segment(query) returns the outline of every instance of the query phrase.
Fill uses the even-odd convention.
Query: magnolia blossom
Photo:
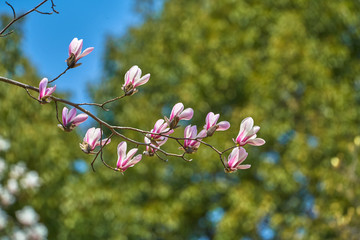
[[[83,113],[78,115],[76,115],[76,109],[74,108],[69,111],[68,108],[64,107],[62,113],[62,120],[63,124],[58,124],[58,127],[65,131],[69,132],[82,123],[87,120],[88,116],[88,115]]]
[[[257,137],[256,133],[260,130],[260,126],[252,126],[254,125],[254,121],[251,117],[247,117],[241,122],[240,126],[240,130],[238,135],[236,139],[236,143],[240,146],[244,146],[245,144],[249,144],[255,146],[260,146],[264,144],[265,144],[265,140],[260,138],[255,138]]]
[[[56,85],[53,87],[47,88],[48,80],[47,78],[43,78],[40,82],[39,87],[39,95],[38,100],[42,103],[49,103],[51,101],[49,97],[51,96],[51,95],[55,90],[56,89]]]
[[[167,142],[168,138],[165,137],[163,140],[157,141],[151,140],[147,137],[145,135],[144,140],[144,142],[149,145],[146,146],[146,151],[145,151],[142,153],[148,156],[154,156],[155,153],[158,149],[159,148]]]
[[[229,155],[228,158],[227,166],[228,164],[228,169],[225,169],[226,172],[231,172],[235,171],[239,169],[247,169],[251,167],[252,166],[248,164],[244,165],[239,165],[247,158],[248,154],[244,148],[240,147],[235,147]]]
[[[100,141],[102,133],[101,129],[93,127],[93,128],[88,129],[82,143],[79,144],[82,151],[88,154],[93,152],[92,151],[98,146],[106,144],[104,143],[108,144],[111,142],[111,141],[112,140],[107,138]]]
[[[125,95],[129,96],[137,92],[137,91],[136,87],[140,86],[148,82],[149,78],[150,78],[150,74],[147,74],[142,77],[141,76],[142,72],[140,68],[139,67],[135,65],[136,66],[132,66],[126,73],[124,78],[125,82],[122,88],[125,93]]]
[[[144,141],[144,142],[149,145],[146,146],[146,151],[143,153],[149,156],[153,156],[154,154],[160,146],[164,145],[168,139],[166,136],[168,136],[174,132],[174,130],[173,130],[168,127],[168,123],[163,120],[164,119],[159,119],[155,124],[153,129],[150,130],[151,134],[146,134]]]
[[[140,154],[139,154],[134,157],[134,156],[138,150],[139,149],[135,148],[131,149],[128,153],[126,153],[127,147],[127,143],[124,141],[120,143],[119,144],[117,148],[118,156],[117,165],[116,165],[118,170],[122,172],[123,172],[128,169],[126,168],[132,167],[142,159],[142,155]]]
[[[171,112],[170,117],[168,120],[165,116],[165,120],[168,122],[170,129],[172,129],[176,128],[179,121],[182,120],[190,120],[193,116],[194,112],[192,108],[188,108],[184,110],[184,106],[182,103],[179,103],[175,104]]]
[[[155,124],[153,129],[149,132],[151,132],[151,134],[147,134],[146,137],[157,142],[159,142],[163,141],[168,138],[166,137],[174,132],[174,130],[170,129],[168,126],[167,121],[166,123],[163,119],[159,119]],[[162,136],[158,134],[166,135],[167,136]]]
[[[69,46],[69,57],[66,61],[69,68],[74,68],[80,65],[82,64],[76,62],[79,60],[93,51],[94,47],[90,47],[86,49],[81,53],[83,44],[83,39],[78,40],[77,38],[74,38],[71,42]]]
[[[184,138],[186,138],[184,141],[184,145],[183,147],[187,154],[188,153],[193,153],[199,148],[200,144],[200,142],[196,140],[190,140],[192,139],[196,139],[200,140],[205,137],[206,137],[206,131],[204,130],[200,131],[200,132],[197,136],[197,128],[194,124],[194,126],[189,125],[185,128],[184,133]]]
[[[206,119],[206,123],[204,126],[204,130],[205,128],[207,132],[207,136],[212,136],[215,132],[216,131],[223,131],[227,130],[230,126],[230,123],[227,121],[222,121],[218,123],[217,122],[220,116],[219,114],[214,114],[213,112],[209,112],[207,115]]]

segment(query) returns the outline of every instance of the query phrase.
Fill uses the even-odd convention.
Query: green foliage
[[[97,103],[122,94],[123,75],[135,63],[146,73],[151,72],[151,80],[134,95],[110,104],[112,112],[100,113],[108,122],[150,130],[157,119],[168,114],[175,103],[182,102],[196,111],[192,123],[202,128],[206,114],[210,111],[221,114],[220,120],[229,120],[232,126],[227,132],[218,132],[207,141],[222,150],[232,145],[232,138],[236,137],[241,120],[250,115],[261,128],[259,135],[268,142],[262,147],[246,146],[249,156],[246,162],[252,164],[251,169],[225,175],[217,155],[204,146],[191,156],[194,160],[189,163],[172,157],[167,164],[156,158],[145,157],[138,165],[127,170],[124,175],[110,171],[96,161],[96,175],[90,172],[80,175],[72,170],[72,161],[83,156],[78,147],[79,137],[74,133],[66,134],[57,129],[53,103],[42,106],[28,97],[24,90],[6,85],[0,89],[1,134],[13,144],[5,159],[12,161],[24,160],[29,167],[38,171],[44,182],[39,196],[31,200],[49,230],[49,239],[197,239],[202,236],[211,239],[239,239],[246,237],[255,239],[304,239],[358,239],[360,222],[359,191],[355,184],[359,181],[358,151],[360,146],[359,121],[359,56],[360,2],[348,0],[338,1],[286,0],[268,1],[225,0],[221,1],[201,0],[174,1],[168,0],[160,14],[146,20],[142,26],[133,29],[123,38],[110,37],[108,41],[104,75],[108,79],[93,93]],[[19,51],[20,36],[14,34],[0,40],[1,56],[0,75],[37,85],[40,78]],[[114,167],[116,159],[116,146],[122,140],[114,137],[103,158]],[[179,153],[177,144],[169,142],[162,148]],[[143,136],[123,131],[138,140],[143,140]],[[181,136],[184,128],[180,128],[174,135]]]
[[[149,83],[141,87],[139,93],[111,106],[115,113],[107,120],[126,125],[151,129],[155,121],[168,113],[173,104],[182,101],[186,107],[194,107],[195,115],[192,123],[202,127],[207,112],[221,113],[221,119],[229,119],[233,126],[225,133],[217,133],[208,141],[221,149],[231,145],[231,139],[236,136],[241,119],[251,115],[261,127],[259,135],[267,140],[267,144],[260,148],[246,147],[250,154],[247,162],[253,164],[250,170],[225,175],[215,154],[207,149],[199,150],[192,163],[179,163],[177,159],[171,159],[167,165],[155,163],[156,159],[147,159],[126,173],[125,179],[134,177],[139,185],[151,182],[153,194],[128,206],[137,205],[133,212],[147,212],[132,223],[143,226],[139,238],[182,239],[203,236],[216,239],[236,239],[247,236],[256,239],[263,237],[264,229],[270,226],[276,239],[357,239],[360,235],[358,230],[360,215],[358,200],[359,190],[354,186],[358,180],[359,116],[359,24],[360,4],[355,1],[314,1],[308,0],[256,1],[234,0],[216,1],[174,1],[168,0],[160,16],[147,19],[141,27],[132,29],[129,35],[122,38],[109,38],[107,49],[106,74],[109,78],[95,94],[97,101],[121,94],[122,76],[133,65],[138,64],[145,73],[152,73]],[[212,223],[207,216],[218,206],[226,211],[220,222]],[[173,205],[180,207],[180,212],[169,211],[168,215],[174,215],[174,221],[158,214]],[[166,188],[167,196],[161,200],[155,196],[161,188]],[[144,193],[145,189],[140,187],[132,190],[138,194]],[[163,149],[175,149],[167,143]],[[146,173],[143,169],[151,169],[150,176]],[[146,221],[147,216],[152,216],[153,221]]]

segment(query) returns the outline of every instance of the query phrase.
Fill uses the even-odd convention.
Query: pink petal
[[[222,121],[217,124],[218,126],[217,131],[224,131],[230,128],[230,123],[227,121]]]
[[[260,146],[265,144],[266,143],[264,139],[260,138],[257,138],[253,139],[249,140],[248,139],[247,144],[255,146]]]
[[[111,140],[112,139],[106,138],[102,140],[101,139],[101,144],[102,146],[106,143],[107,146],[110,142],[111,144]],[[100,145],[99,143],[98,145]]]
[[[192,108],[189,108],[185,109],[182,113],[181,112],[178,116],[180,120],[190,120],[193,116],[194,112]]]
[[[185,106],[181,103],[176,103],[178,104],[175,104],[171,112],[169,120],[172,121],[175,117],[176,116],[182,111],[183,111],[184,107]]]
[[[205,122],[206,120],[206,123],[204,127],[207,131],[211,126],[210,123],[212,118],[214,117],[214,113],[213,112],[209,112],[206,117]]]
[[[67,125],[68,123],[68,121],[67,118],[68,120],[67,116],[68,112],[68,108],[64,107],[62,113],[62,121],[64,125]]]
[[[83,39],[79,39],[81,40],[78,40],[76,47],[74,50],[74,52],[73,52],[77,60],[81,52],[83,44]]]
[[[204,129],[202,130],[201,130],[199,134],[198,133],[197,138],[201,138],[201,139],[206,137],[207,135],[207,131],[208,130]]]
[[[220,114],[216,114],[214,115],[209,119],[209,123],[210,127],[214,126],[214,124],[215,126],[220,116]]]
[[[134,149],[131,149],[128,153],[126,157],[127,160],[129,160],[135,155],[138,150],[137,148],[132,148]]]
[[[45,96],[50,96],[56,89],[56,85],[53,87],[47,88],[45,92]]]
[[[98,146],[101,144],[98,142],[101,138],[101,135],[102,133],[100,129],[101,128],[96,128],[95,130],[95,127],[92,133],[92,135],[90,135],[90,140],[91,142],[89,144],[94,147]]]
[[[118,144],[117,150],[118,156],[117,166],[119,169],[122,165],[122,164],[126,157],[127,143],[124,141]]]
[[[228,164],[230,168],[233,168],[235,164],[237,161],[239,154],[239,148],[234,148],[230,154],[229,153],[228,160]]]
[[[46,88],[48,83],[48,79],[46,78],[44,78],[40,81],[39,86],[39,99],[41,99],[45,94]]]
[[[125,166],[123,166],[122,171],[125,171],[127,168],[132,167],[142,159],[142,155],[140,154],[138,154],[138,155],[134,157],[134,158],[127,162]]]
[[[77,126],[84,122],[88,119],[88,115],[83,113],[81,114],[80,114],[73,118],[73,124]]]
[[[69,58],[73,52],[75,55],[75,49],[76,51],[78,39],[76,38],[74,38],[69,45]]]
[[[135,65],[131,67],[128,72],[126,81],[129,82],[133,83],[133,81],[138,72],[139,69],[138,66]]]
[[[76,115],[76,108],[72,108],[69,112],[67,117],[68,121],[68,122],[72,122]]]
[[[94,145],[97,140],[98,139],[94,139],[95,130],[97,129],[93,128],[95,127],[88,129],[84,138],[84,141],[88,143],[91,147],[92,149]]]
[[[250,117],[245,118],[243,121],[242,121],[240,125],[240,129],[239,134],[241,133],[245,134],[253,128],[254,122],[252,118]]]
[[[137,88],[135,87],[140,86],[147,83],[150,77],[150,74],[147,74],[145,75],[141,78],[134,81],[134,88]]]
[[[248,154],[244,148],[240,147],[239,151],[238,162],[237,164],[240,164],[247,158]]]
[[[153,131],[154,129],[154,132],[159,133],[158,131],[164,122],[164,119],[160,119],[155,123],[154,127]]]
[[[206,122],[205,126],[206,130],[210,130],[208,129],[215,125],[220,116],[221,115],[217,114],[216,115],[212,112],[209,112],[206,116],[205,122]]]
[[[252,166],[249,164],[245,164],[247,165],[240,165],[235,168],[239,169],[248,169]]]
[[[89,54],[94,50],[94,47],[90,47],[86,49],[85,49],[83,53],[82,54],[78,56],[77,60],[82,59],[80,58],[84,57]]]

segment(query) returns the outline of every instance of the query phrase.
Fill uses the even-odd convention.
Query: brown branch
[[[4,2],[12,9],[13,15],[14,20],[16,18],[16,14],[15,10],[11,4],[6,1]]]
[[[52,83],[53,82],[59,78],[64,74],[71,68],[67,67],[64,71],[55,78],[47,83]]]
[[[16,18],[16,14],[15,10],[12,5],[7,2],[5,3],[9,6],[10,6],[13,12],[13,18],[0,32],[0,37],[4,37],[12,33],[14,31],[10,31],[9,33],[4,34],[5,31],[13,24],[22,18],[35,11],[39,12],[43,14],[49,14],[47,13],[43,13],[37,10],[38,8],[48,1],[49,0],[44,0],[35,7],[32,9],[21,15],[17,17]],[[51,0],[52,4],[52,6],[53,12],[58,13],[55,9],[54,10],[55,5],[53,2],[53,0]]]
[[[97,152],[95,157],[91,164],[94,171],[95,171],[93,165],[99,154],[104,165],[112,170],[117,171],[117,169],[112,167],[106,163],[102,157],[102,152],[104,147],[109,140],[112,136],[116,135],[120,137],[126,141],[136,144],[138,146],[148,146],[155,150],[155,155],[160,159],[164,161],[168,161],[158,154],[158,151],[168,157],[173,157],[180,158],[188,162],[193,160],[185,158],[186,152],[180,154],[170,153],[164,150],[149,143],[140,142],[125,136],[116,130],[128,130],[137,132],[143,134],[143,135],[150,134],[158,135],[172,139],[178,142],[178,144],[184,148],[180,140],[195,140],[201,143],[210,148],[218,154],[220,158],[221,162],[225,169],[228,168],[225,163],[222,157],[224,153],[236,147],[236,145],[228,148],[222,151],[220,151],[212,145],[205,142],[201,139],[195,138],[196,139],[169,136],[163,133],[155,133],[131,127],[113,126],[99,118],[81,106],[87,104],[79,104],[63,99],[54,96],[50,96],[50,99],[54,101],[57,109],[57,102],[61,102],[68,105],[72,106],[77,109],[81,111],[89,116],[99,124],[101,128],[104,126],[109,129],[111,133],[104,145],[101,145],[101,149]],[[38,101],[38,100],[29,93],[29,89],[34,91],[39,92],[39,88],[29,85],[10,79],[0,76],[0,81],[20,87],[25,89],[29,95],[33,98]],[[105,104],[116,100],[123,97],[118,97],[105,102]],[[101,131],[101,141],[102,139],[102,129]],[[58,121],[60,121],[57,114]],[[62,74],[58,75],[61,76]]]
[[[101,104],[95,103],[81,103],[77,105],[83,105],[96,106],[101,108],[106,111],[108,111],[110,110],[104,107],[107,104],[123,98],[127,96],[125,95],[124,95],[108,100]]]

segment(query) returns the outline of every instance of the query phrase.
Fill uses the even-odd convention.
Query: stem
[[[37,11],[37,7],[38,8],[48,1],[49,0],[44,0],[35,7],[27,12],[23,14],[18,17],[16,17],[16,14],[14,9],[11,4],[10,5],[7,1],[6,4],[9,5],[12,9],[14,18],[7,24],[7,26],[0,31],[0,37],[3,37],[9,34],[11,34],[10,33],[3,35],[4,32],[13,24],[20,19],[24,17],[34,11]],[[52,8],[54,12],[59,13],[55,11],[54,8],[55,5],[54,4],[52,0]]]

